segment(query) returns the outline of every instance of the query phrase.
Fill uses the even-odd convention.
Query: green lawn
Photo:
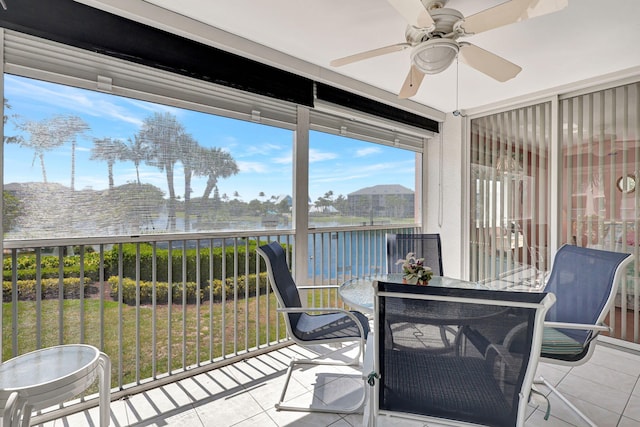
[[[122,385],[153,376],[153,356],[155,348],[156,376],[168,372],[170,347],[171,353],[171,369],[177,369],[197,363],[197,340],[199,336],[200,362],[218,358],[223,355],[222,345],[224,336],[226,354],[233,354],[256,346],[256,335],[260,346],[277,339],[276,330],[283,339],[287,335],[281,317],[275,310],[276,302],[273,294],[239,300],[235,303],[226,301],[223,325],[223,303],[204,303],[198,311],[196,304],[187,305],[183,313],[182,304],[158,305],[155,310],[150,306],[136,307],[112,301],[104,301],[104,316],[101,324],[100,299],[86,299],[82,309],[80,300],[74,299],[64,300],[62,312],[62,344],[83,342],[101,348],[110,356],[112,364],[112,386],[116,388],[119,384],[119,373],[122,373]],[[18,301],[17,353],[22,354],[37,349],[37,307],[34,301]],[[60,344],[60,310],[58,300],[46,300],[41,302],[40,330],[40,348]],[[12,303],[3,303],[3,361],[13,357],[12,338]],[[104,330],[104,347],[100,346],[100,330]],[[155,321],[156,343],[152,342]],[[81,310],[84,310],[84,321],[81,325]],[[140,358],[136,357],[136,349],[139,345]],[[81,337],[81,326],[84,328],[84,341]],[[169,329],[171,338],[171,346],[169,347]],[[259,322],[255,321],[259,312]],[[119,342],[123,343],[120,351]],[[276,322],[280,324],[277,331]]]

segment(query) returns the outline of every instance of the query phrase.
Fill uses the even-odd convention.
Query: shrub
[[[36,280],[18,280],[17,284],[18,300],[36,300]],[[41,280],[41,299],[53,299],[59,297],[59,279],[46,278]],[[63,278],[63,292],[65,298],[79,298],[81,287],[79,278]],[[12,302],[12,281],[3,281],[3,302]],[[86,296],[88,288],[87,286],[93,281],[85,276],[83,288]]]
[[[36,255],[22,255],[17,258],[18,280],[35,280],[37,268]],[[59,257],[49,255],[40,257],[41,278],[53,278],[57,279],[59,275]],[[99,280],[99,254],[87,252],[84,257],[84,277],[90,279],[95,282]],[[80,255],[63,256],[63,269],[65,278],[72,277],[80,277]],[[5,258],[3,262],[3,280],[8,281],[12,280],[12,266],[10,258]]]
[[[201,301],[207,301],[212,296],[215,301],[220,301],[222,297],[222,281],[216,278],[213,282],[212,292],[211,293],[208,284],[200,289],[199,296],[197,293],[197,284],[194,282],[186,282],[187,304],[195,303],[198,299]],[[122,278],[122,302],[131,305],[136,305],[136,281],[129,278]],[[240,298],[244,297],[247,280],[249,285],[249,292],[251,295],[255,294],[256,284],[256,275],[252,274],[248,276],[248,280],[243,276],[238,277],[237,291]],[[140,280],[140,304],[149,304],[153,303],[153,282]],[[156,304],[168,304],[168,292],[169,286],[167,282],[156,281]],[[171,295],[173,303],[182,303],[183,293],[183,282],[172,283],[172,291]],[[108,279],[108,282],[111,286],[111,296],[115,301],[119,301],[120,280],[117,276],[113,276]],[[232,296],[234,291],[233,282],[233,278],[226,279],[225,291],[227,296]],[[260,289],[263,293],[267,288],[267,273],[260,273]]]

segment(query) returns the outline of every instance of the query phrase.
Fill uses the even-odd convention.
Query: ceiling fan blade
[[[331,66],[337,67],[378,56],[384,55],[390,53],[403,50],[411,46],[410,44],[405,42],[406,43],[400,43],[359,53],[351,55],[341,58],[333,60],[330,63]]]
[[[417,92],[425,75],[413,65],[412,66],[398,95],[398,97],[402,99],[409,98],[415,95]]]
[[[417,28],[429,28],[435,25],[431,16],[423,4],[421,0],[387,0],[404,18],[409,24]]]
[[[500,82],[504,82],[513,78],[523,69],[521,67],[497,55],[471,44],[465,43],[460,43],[460,50],[459,54],[462,61],[468,65]]]
[[[569,0],[512,0],[501,4],[465,18],[461,26],[467,34],[477,34],[485,31],[539,16],[559,11],[567,7]]]

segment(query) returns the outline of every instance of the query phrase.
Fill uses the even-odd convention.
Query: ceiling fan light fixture
[[[413,49],[411,55],[411,61],[419,70],[425,74],[436,74],[441,72],[448,68],[456,57],[460,48],[455,40],[437,38],[424,41]]]

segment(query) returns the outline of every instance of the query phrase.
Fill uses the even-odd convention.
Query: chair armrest
[[[302,290],[312,290],[331,289],[337,289],[341,286],[337,285],[317,285],[319,286],[311,285],[306,285],[302,286],[297,286],[297,289]]]
[[[308,307],[298,307],[296,308],[277,308],[276,311],[286,313],[297,313],[320,312],[340,312],[346,314],[351,314],[349,311],[341,308],[333,307],[320,307],[316,308]]]
[[[590,330],[597,331],[610,332],[611,328],[607,325],[579,324],[575,323],[571,323],[555,322],[545,321],[544,324],[545,327],[550,327],[560,329]]]
[[[366,341],[364,357],[363,362],[363,379],[367,379],[370,372],[374,371],[375,365],[374,361],[375,359],[375,348],[374,337],[373,332],[369,333]]]
[[[305,313],[314,312],[337,313],[341,313],[352,319],[358,328],[360,337],[366,339],[363,327],[358,318],[351,312],[347,310],[339,308],[332,307],[316,308],[310,308],[299,307],[295,308],[277,308],[275,311],[285,313]]]
[[[487,349],[485,355],[485,363],[487,363],[486,368],[491,372],[493,372],[500,384],[500,388],[503,389],[508,375],[511,370],[516,369],[521,361],[521,359],[510,352],[504,345],[490,344]],[[497,371],[493,370],[497,367]]]
[[[519,359],[510,352],[506,346],[502,345],[494,344],[490,344],[487,348],[485,355],[485,359],[489,360],[492,356],[491,352],[492,353],[496,354],[492,357],[495,359],[499,358],[502,361],[508,366],[512,365],[511,361]]]
[[[512,342],[516,339],[518,334],[522,333],[528,327],[528,323],[521,323],[509,331],[505,337],[503,344],[503,346],[507,349],[511,348],[511,346]]]

